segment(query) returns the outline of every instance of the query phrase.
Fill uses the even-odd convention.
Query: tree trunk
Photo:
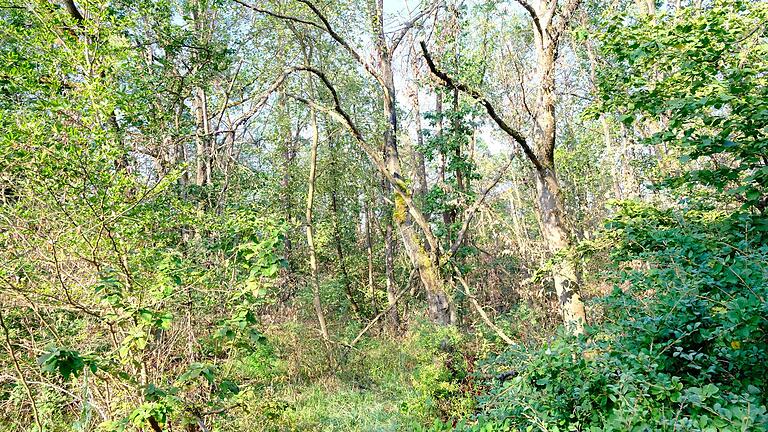
[[[413,266],[417,269],[421,282],[425,289],[428,306],[428,314],[431,321],[438,324],[445,325],[452,324],[451,303],[445,290],[445,283],[438,266],[438,259],[436,253],[428,253],[421,244],[412,224],[403,221],[400,226],[404,246]],[[395,217],[399,217],[396,205]]]
[[[395,103],[395,90],[390,53],[384,35],[383,18],[383,4],[380,0],[371,3],[371,15],[373,31],[376,37],[376,45],[379,64],[379,69],[384,85],[382,90],[384,91],[383,102],[384,112],[388,125],[384,133],[384,142],[383,155],[387,170],[399,179],[400,173],[400,164],[396,137],[398,125]],[[395,242],[394,237],[394,222],[392,217],[388,217],[385,224],[385,264],[386,286],[389,310],[388,315],[388,324],[393,333],[399,330],[400,322],[397,308],[395,305],[397,292],[394,268]],[[394,187],[385,180],[382,185],[385,196],[391,195]]]
[[[373,246],[371,228],[371,222],[372,214],[368,200],[366,198],[365,205],[365,234],[366,240],[367,262],[367,268],[368,286],[373,314],[376,313],[377,308],[375,296],[374,273]]]
[[[557,41],[550,38],[549,33],[545,31],[543,35],[536,34],[540,91],[538,95],[536,125],[534,136],[534,144],[541,166],[535,175],[538,209],[537,209],[543,236],[550,254],[554,256],[557,262],[553,269],[553,278],[561,312],[565,324],[573,334],[583,334],[586,318],[584,307],[579,294],[579,276],[573,258],[568,256],[571,245],[571,234],[567,224],[563,200],[555,170],[554,155],[556,139],[555,100],[555,70],[557,54]],[[563,252],[566,256],[558,257]]]
[[[388,321],[390,329],[397,332],[400,325],[398,310],[395,304],[397,291],[394,267],[395,244],[394,231],[394,212],[387,212],[388,216],[385,226],[385,263],[386,289],[389,309],[388,316]],[[384,74],[388,87],[385,96],[384,111],[389,124],[384,136],[384,156],[387,166],[391,173],[400,173],[400,165],[395,134],[397,133],[397,120],[394,103],[394,83],[389,62],[387,61],[387,67],[382,67],[389,70]],[[392,195],[393,189],[389,182],[385,182],[384,190],[385,196]]]
[[[211,153],[210,146],[210,131],[208,122],[207,103],[206,92],[201,88],[197,88],[195,98],[195,117],[197,130],[196,133],[196,174],[195,181],[196,185],[201,186],[209,185],[211,182],[211,176],[210,157]]]
[[[411,197],[402,175],[397,143],[398,123],[396,108],[394,77],[393,77],[391,52],[385,37],[383,19],[383,0],[370,0],[368,3],[378,63],[378,79],[382,85],[384,114],[388,125],[384,133],[384,165],[382,169],[391,174],[393,184],[388,181],[388,190],[394,192],[394,207],[387,224],[393,224],[398,230],[402,238],[405,250],[413,266],[418,270],[420,278],[426,290],[431,320],[443,324],[450,323],[450,303],[444,288],[444,281],[439,271],[437,250],[426,251],[419,237],[414,230],[413,221],[406,203]],[[400,324],[396,306],[397,298],[397,291],[392,277],[392,284],[388,283],[387,290],[388,301],[390,308],[390,323]],[[422,219],[421,224],[425,230],[430,230]],[[425,232],[424,235],[433,238],[431,232]],[[390,248],[385,254],[392,252]],[[437,246],[436,242],[432,241],[433,245]],[[387,238],[393,237],[386,234]]]
[[[330,340],[320,296],[320,289],[317,260],[315,248],[313,222],[313,209],[317,161],[318,139],[318,129],[316,115],[313,109],[311,116],[312,132],[308,186],[306,202],[306,233],[310,259],[310,266],[313,294],[313,304],[318,320],[321,335],[325,341]]]
[[[559,305],[564,323],[575,334],[583,334],[583,328],[586,318],[584,307],[579,294],[579,280],[577,268],[572,257],[568,255],[568,250],[571,246],[569,231],[565,222],[561,196],[557,179],[553,170],[536,173],[535,179],[538,205],[538,216],[541,222],[542,234],[551,255],[556,256],[556,262],[553,269],[553,277]],[[567,256],[558,257],[563,251]]]
[[[413,150],[414,165],[416,178],[416,192],[422,197],[426,196],[428,189],[427,179],[426,174],[425,157],[421,150],[423,146],[423,140],[420,105],[419,89],[418,84],[414,84],[411,93],[411,100],[414,112],[414,124],[416,128],[416,149]],[[413,59],[412,67],[415,79],[418,79],[419,75],[418,66],[416,62],[416,55],[412,55]]]

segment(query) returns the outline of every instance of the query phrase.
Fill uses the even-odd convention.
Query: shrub
[[[596,302],[603,310],[606,319],[591,329],[590,339],[574,340],[563,334],[540,347],[511,349],[488,362],[496,370],[517,369],[520,375],[503,383],[494,380],[491,390],[479,399],[481,410],[467,430],[547,430],[551,431],[604,430],[764,430],[768,425],[765,396],[768,386],[768,251],[765,218],[741,212],[731,213],[693,208],[680,211],[662,210],[634,203],[622,203],[616,216],[609,221],[601,244],[611,248],[613,266],[606,275],[615,283],[613,292]]]

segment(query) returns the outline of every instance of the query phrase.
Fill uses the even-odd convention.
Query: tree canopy
[[[768,10],[768,2],[745,0],[424,0],[420,1],[244,0],[7,0],[0,7],[0,427],[9,431],[658,431],[759,431],[768,428]]]

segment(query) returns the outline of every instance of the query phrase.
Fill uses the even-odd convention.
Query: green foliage
[[[590,340],[574,340],[562,335],[540,348],[510,350],[492,361],[491,367],[518,370],[520,375],[503,383],[493,383],[490,391],[479,400],[482,412],[472,430],[481,430],[487,424],[523,429],[530,427],[551,430],[758,430],[768,425],[765,396],[768,386],[768,302],[768,251],[762,217],[700,209],[666,211],[632,202],[621,204],[617,215],[609,220],[603,243],[609,247],[615,267],[608,275],[615,285],[613,293],[597,301],[605,316],[603,323],[591,329]]]
[[[414,369],[412,381],[416,396],[404,403],[405,410],[422,414],[422,422],[429,423],[431,418],[450,419],[460,418],[471,412],[473,405],[472,398],[465,393],[473,365],[468,361],[465,337],[455,328],[449,327],[443,328],[424,325],[416,328],[408,350],[417,354],[416,359],[418,366]]]
[[[437,183],[428,191],[423,204],[424,212],[433,216],[436,236],[450,243],[461,225],[461,220],[457,217],[471,201],[474,195],[470,186],[472,182],[480,178],[477,165],[467,153],[475,129],[479,124],[476,118],[478,114],[477,108],[462,102],[457,109],[447,109],[442,112],[431,112],[424,115],[433,126],[442,125],[440,133],[430,133],[426,130],[426,138],[423,145],[418,149],[428,162],[441,164],[445,179],[445,183]],[[447,219],[442,215],[454,215]]]
[[[69,380],[71,376],[78,377],[86,367],[93,373],[97,372],[98,367],[94,359],[87,357],[83,357],[76,351],[68,350],[53,346],[49,346],[44,354],[37,359],[38,363],[45,372],[56,373],[60,375],[65,381]]]
[[[478,399],[479,409],[474,417],[455,427],[459,430],[638,430],[764,430],[768,425],[765,395],[768,391],[768,247],[768,225],[764,213],[765,100],[765,4],[724,0],[704,9],[688,8],[635,18],[627,14],[609,19],[601,37],[603,54],[613,63],[600,71],[600,99],[592,114],[618,112],[624,125],[651,124],[643,143],[653,148],[669,148],[679,158],[673,162],[661,156],[657,161],[656,185],[682,197],[676,207],[661,208],[649,203],[619,202],[602,235],[578,248],[582,253],[602,251],[611,263],[600,275],[614,287],[611,293],[596,299],[593,308],[599,318],[589,330],[589,339],[560,335],[540,345],[511,348],[482,366],[494,375],[505,370],[517,371],[512,379],[488,381],[488,390]]]
[[[488,97],[488,101],[534,101],[537,80],[525,80],[535,62],[527,18],[509,13],[509,2],[445,3],[399,30],[388,16],[370,17],[365,2],[257,2],[251,8],[225,1],[11,1],[0,7],[0,301],[5,319],[0,353],[0,430],[27,431],[728,430],[766,429],[766,7],[762,2],[718,0],[700,9],[611,18],[599,40],[579,30],[576,42],[600,41],[599,101],[593,112],[619,121],[644,139],[643,161],[656,167],[656,180],[683,198],[665,208],[621,202],[605,232],[590,244],[554,257],[588,250],[605,259],[606,271],[589,275],[616,287],[611,294],[593,302],[595,321],[588,340],[551,335],[557,319],[547,298],[530,301],[520,280],[537,281],[556,261],[541,247],[532,197],[529,162],[518,157],[476,213],[458,252],[441,269],[461,325],[438,327],[420,322],[425,309],[418,289],[398,302],[404,334],[389,334],[383,318],[348,346],[387,300],[387,286],[397,291],[416,281],[406,249],[395,247],[394,273],[382,251],[387,233],[381,222],[407,220],[406,202],[381,193],[380,173],[375,173],[358,140],[378,150],[387,122],[381,115],[382,92],[376,80],[364,73],[393,55],[397,64],[411,35],[433,34],[436,60],[451,76]],[[431,131],[418,149],[428,160],[429,192],[413,195],[441,246],[451,245],[480,187],[481,174],[502,157],[483,142],[485,113],[465,93],[436,89],[415,76],[416,93],[443,91],[444,110],[426,115]],[[597,225],[609,189],[603,154],[613,149],[591,125],[572,121],[584,107],[558,88],[558,148],[555,151],[567,218],[577,235]],[[313,216],[321,308],[326,314],[332,340],[319,337],[308,283],[308,248],[303,237],[309,108],[302,99],[345,109],[358,137],[315,106],[320,140]],[[498,353],[498,335],[473,330],[476,317],[461,304],[471,294],[453,289],[448,263],[475,280],[474,295],[500,327],[522,344]],[[400,41],[397,51],[368,59],[371,21],[387,18],[385,42]],[[410,191],[408,124],[397,109],[400,186]],[[497,112],[534,141],[536,132],[526,130],[536,112]],[[272,84],[286,69],[303,64],[324,71],[335,93],[305,70]],[[560,81],[580,87],[588,79],[570,66],[557,66]],[[401,109],[404,85],[389,95]],[[580,58],[578,42],[560,52]]]
[[[431,423],[434,418],[456,418],[471,412],[472,400],[466,393],[470,367],[466,359],[471,357],[472,344],[456,329],[440,328],[423,322],[411,329],[400,341],[377,337],[365,338],[352,350],[337,354],[335,370],[329,370],[328,359],[322,351],[322,343],[319,337],[306,337],[316,332],[306,325],[285,325],[269,329],[267,333],[274,346],[235,362],[233,371],[245,380],[250,379],[257,391],[239,396],[244,412],[231,425],[237,430],[269,430],[380,431],[417,430],[425,423]],[[353,328],[349,332],[354,335],[359,329]]]
[[[597,111],[621,111],[620,121],[628,125],[649,123],[652,131],[644,141],[649,145],[672,148],[685,168],[664,179],[668,185],[686,190],[688,194],[707,196],[716,191],[710,198],[735,200],[745,207],[765,211],[768,181],[766,128],[768,124],[768,47],[764,22],[768,19],[768,7],[765,3],[736,0],[720,0],[705,8],[686,8],[679,11],[655,14],[636,19],[623,14],[606,20],[608,24],[601,36],[603,52],[613,65],[601,71],[600,90],[601,102],[593,108]],[[673,161],[661,159],[664,169],[660,177],[665,177],[671,167],[680,167]],[[702,193],[696,185],[710,188]]]

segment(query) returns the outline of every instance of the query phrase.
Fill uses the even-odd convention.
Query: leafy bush
[[[616,216],[609,221],[601,243],[610,248],[614,267],[605,275],[615,283],[614,292],[596,302],[604,309],[605,321],[592,329],[590,339],[575,340],[563,335],[538,348],[509,350],[489,362],[492,369],[516,369],[520,374],[505,383],[493,382],[491,391],[480,398],[481,413],[468,429],[475,430],[764,430],[768,425],[765,395],[768,387],[768,248],[764,217],[693,208],[682,211],[662,210],[635,203],[622,203]]]
[[[467,386],[471,381],[470,373],[472,367],[467,338],[456,327],[443,327],[421,324],[412,333],[407,350],[416,354],[416,366],[413,372],[412,384],[415,390],[415,395],[403,403],[406,411],[419,413],[424,423],[429,423],[433,418],[445,419],[458,418],[471,412],[473,406],[472,395],[467,393]]]

